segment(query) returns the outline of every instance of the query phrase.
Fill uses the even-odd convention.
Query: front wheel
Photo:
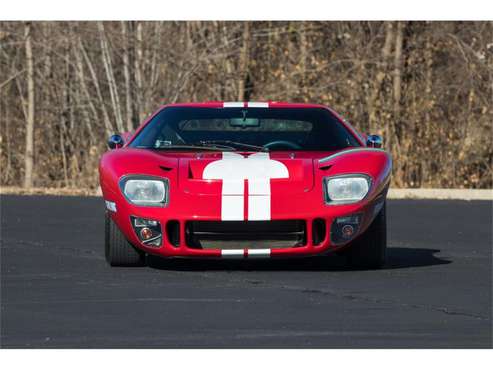
[[[107,263],[113,266],[141,266],[145,265],[145,254],[137,249],[128,242],[120,230],[106,212],[105,215],[105,256]]]
[[[387,238],[386,215],[386,203],[384,203],[382,208],[371,224],[365,232],[355,240],[346,252],[348,266],[359,269],[379,269],[383,267],[386,260]]]

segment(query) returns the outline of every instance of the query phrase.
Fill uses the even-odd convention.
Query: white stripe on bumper
[[[244,250],[242,249],[231,249],[229,250],[221,250],[221,255],[222,257],[231,258],[243,258],[244,254]]]
[[[245,254],[245,250],[243,249],[229,249],[227,250],[221,250],[221,256],[225,258],[241,258],[245,257],[254,258],[261,258],[270,257],[271,255],[271,249],[247,249],[246,252],[246,256]]]
[[[252,258],[259,257],[270,257],[271,253],[271,249],[248,249],[247,252],[247,256]]]

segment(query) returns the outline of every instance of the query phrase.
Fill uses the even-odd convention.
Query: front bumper
[[[182,257],[243,258],[288,257],[319,255],[337,251],[345,247],[365,231],[383,205],[384,194],[369,202],[361,202],[356,204],[346,205],[322,206],[312,211],[306,212],[290,212],[289,216],[278,217],[268,221],[262,221],[262,236],[256,227],[251,227],[255,221],[244,221],[241,227],[244,237],[239,233],[231,235],[230,221],[224,221],[204,216],[187,216],[187,211],[177,212],[166,208],[154,207],[140,207],[132,205],[123,200],[112,202],[115,206],[109,206],[106,200],[107,211],[131,244],[137,248],[147,253],[164,257]],[[132,224],[134,216],[157,221],[161,224],[162,236],[160,246],[151,246],[143,243],[139,237],[138,232]],[[290,224],[295,221],[303,225],[302,235],[300,230],[287,230],[297,232],[300,239],[293,245],[284,247],[276,242],[269,246],[269,240],[274,239],[276,227],[281,224]],[[209,240],[206,248],[194,240],[194,231],[189,225],[206,224],[214,224],[215,230],[219,232],[217,246],[213,240]],[[354,233],[349,237],[343,240],[335,237],[336,219],[349,217],[355,215],[359,216],[359,223]],[[227,247],[222,246],[224,239],[229,241]],[[269,222],[274,231],[269,235]],[[236,241],[239,247],[234,247]]]

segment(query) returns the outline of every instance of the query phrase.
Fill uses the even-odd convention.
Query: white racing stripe
[[[243,258],[244,256],[244,250],[242,249],[230,249],[228,250],[224,249],[226,250],[221,250],[221,255],[222,257],[231,258]]]
[[[270,179],[289,178],[289,172],[286,166],[281,162],[270,159],[269,153],[261,152],[255,153],[247,157],[235,152],[222,152],[222,159],[209,163],[205,168],[203,174],[203,179],[222,179],[221,219],[224,221],[241,221],[245,219],[244,214],[244,182],[248,179],[248,220],[271,220],[271,191]]]
[[[247,252],[247,256],[251,258],[262,257],[270,257],[271,253],[271,249],[248,249]]]
[[[242,102],[224,102],[223,105],[224,108],[244,107],[244,103]]]
[[[268,195],[249,195],[248,200],[248,220],[258,221],[265,220],[271,220],[271,198],[270,194]]]
[[[271,249],[247,249],[247,253],[246,257],[251,258],[261,258],[270,257],[271,255]],[[224,249],[226,250],[221,250],[221,256],[225,258],[241,258],[245,257],[245,254],[244,249]]]
[[[251,108],[267,108],[269,107],[269,103],[265,102],[248,102],[247,106]]]
[[[269,107],[269,103],[267,102],[247,102],[247,107],[252,108],[267,108]],[[245,106],[245,102],[224,102],[223,105],[224,108],[236,108],[240,107],[241,108]]]

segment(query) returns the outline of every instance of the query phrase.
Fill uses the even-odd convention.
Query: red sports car
[[[381,148],[382,139],[376,135],[365,136],[359,133],[331,109],[321,105],[277,102],[209,102],[163,106],[140,126],[134,134],[113,135],[108,143],[111,150],[103,155],[99,167],[101,189],[106,204],[105,253],[108,263],[113,266],[144,265],[148,254],[164,257],[263,258],[313,256],[336,251],[346,255],[349,265],[358,268],[379,268],[384,264],[386,248],[386,196],[389,184],[392,164],[389,154]]]

